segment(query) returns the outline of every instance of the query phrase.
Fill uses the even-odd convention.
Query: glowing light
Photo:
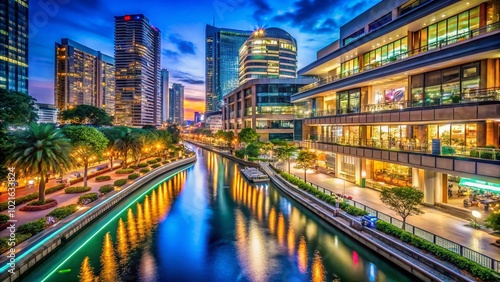
[[[131,17],[129,15],[125,15],[127,16],[124,16],[124,20],[127,21],[131,20]]]

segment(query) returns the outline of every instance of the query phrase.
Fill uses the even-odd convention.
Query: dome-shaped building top
[[[274,28],[259,29],[255,30],[239,49],[239,83],[240,85],[251,79],[260,78],[297,78],[297,47],[296,40],[289,33],[282,29]]]

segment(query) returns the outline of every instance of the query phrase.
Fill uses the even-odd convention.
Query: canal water
[[[69,241],[32,271],[22,277],[21,281],[92,281],[99,275],[99,281],[313,281],[370,281],[414,281],[418,280],[377,255],[365,249],[352,240],[285,196],[271,184],[252,184],[246,181],[240,173],[237,164],[216,154],[197,149],[198,160],[196,164],[168,178],[157,178]]]

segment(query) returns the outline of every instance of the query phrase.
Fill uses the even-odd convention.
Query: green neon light
[[[63,231],[70,225],[95,209],[99,208],[101,205],[105,204],[121,194],[126,190],[123,190],[118,193],[112,196],[101,203],[90,209],[86,212],[79,216],[56,231],[32,247],[27,251],[20,255],[16,257],[16,261],[20,260],[30,253],[36,250],[39,246],[43,244]],[[109,224],[109,220],[105,225],[80,247],[72,254],[57,267],[56,269],[60,267],[64,263],[76,252],[91,239],[98,233],[107,225]],[[172,177],[176,174],[189,168],[195,164],[192,164],[187,167],[183,169],[178,170],[173,174],[161,180],[160,182],[163,182]],[[4,273],[10,267],[7,262],[6,265],[0,269],[0,273]],[[142,194],[139,196],[141,197],[151,190],[156,186],[154,185]],[[52,271],[43,281],[56,271]],[[122,211],[131,205],[134,203],[131,203],[122,210]],[[117,217],[115,215],[110,221]]]
[[[488,190],[500,192],[500,184],[496,183],[488,182],[474,179],[466,178],[461,178],[459,185],[462,186],[467,186],[475,188]]]

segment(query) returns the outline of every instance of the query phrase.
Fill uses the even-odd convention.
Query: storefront
[[[337,108],[339,112],[339,114],[352,113],[358,113],[360,108],[361,89],[359,88],[355,88],[357,89],[346,90],[348,91],[342,91],[337,93]]]
[[[401,144],[407,140],[407,125],[393,125],[389,126],[388,125],[384,126],[368,126],[368,137],[371,143],[367,145],[378,148],[399,148]]]
[[[448,178],[448,197],[447,202],[449,205],[472,210],[479,210],[488,213],[500,211],[500,184],[491,182],[488,182],[470,178],[461,178],[450,176]]]
[[[394,103],[403,101],[408,99],[407,94],[407,88],[408,82],[407,78],[402,80],[396,81],[379,85],[373,87],[373,94],[369,96],[368,104],[379,104]]]
[[[367,160],[367,168],[368,172],[366,176],[371,177],[371,181],[366,182],[376,182],[379,184],[390,186],[407,187],[412,187],[412,171],[410,167],[396,164],[378,161]]]
[[[359,158],[349,156],[341,155],[339,158],[339,164],[340,170],[336,176],[340,178],[351,182],[355,182],[356,180],[356,164],[359,163]]]
[[[428,131],[427,142],[431,143],[433,139],[441,139],[441,146],[451,146],[457,149],[465,147],[471,148],[476,146],[477,142],[477,123],[468,123],[466,124],[450,124],[432,125],[428,125]]]
[[[319,151],[317,153],[318,156],[317,167],[318,172],[333,174],[334,176],[335,172],[336,159],[336,155],[337,154],[329,152]]]

